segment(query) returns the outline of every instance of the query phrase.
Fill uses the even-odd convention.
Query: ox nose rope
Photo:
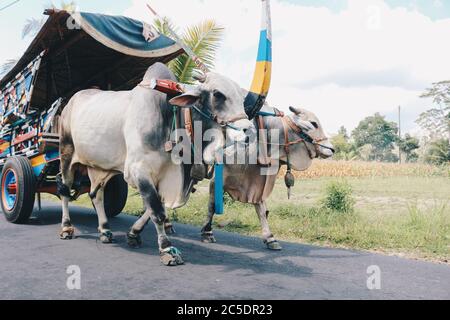
[[[197,112],[204,118],[208,120],[212,121],[218,124],[222,127],[226,127],[237,131],[243,131],[243,129],[241,129],[236,126],[231,124],[231,121],[219,121],[217,117],[213,114],[211,113],[207,113],[202,110],[196,106],[193,106],[193,109]],[[248,117],[240,117],[242,118],[238,118],[234,121],[245,119]]]

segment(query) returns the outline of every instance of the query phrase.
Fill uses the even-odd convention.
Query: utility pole
[[[401,164],[402,163],[401,154],[400,142],[402,137],[401,134],[401,106],[398,106],[398,131],[399,141],[398,145],[399,151],[399,164]]]

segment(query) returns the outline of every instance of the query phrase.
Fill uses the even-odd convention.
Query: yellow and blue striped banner
[[[271,23],[270,0],[262,0],[262,25],[260,35],[257,59],[256,67],[252,83],[251,88],[244,102],[245,110],[250,120],[252,119],[262,107],[268,94],[271,80],[272,56],[272,36]],[[220,215],[224,213],[224,203],[223,199],[224,191],[223,164],[218,162],[215,166],[215,178],[214,193],[215,213]]]
[[[271,23],[270,0],[262,0],[262,23],[255,72],[250,90],[244,102],[245,110],[250,119],[254,117],[258,111],[262,108],[269,91],[271,79],[272,63],[272,36]]]

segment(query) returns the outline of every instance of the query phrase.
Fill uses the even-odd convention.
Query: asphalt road
[[[0,299],[209,299],[436,299],[450,299],[450,266],[354,251],[288,243],[282,243],[284,250],[280,252],[270,252],[264,248],[260,239],[216,231],[217,244],[204,244],[199,241],[199,231],[197,227],[175,224],[177,233],[173,238],[174,245],[181,249],[186,262],[185,266],[167,267],[160,265],[154,227],[150,224],[143,235],[145,245],[136,251],[127,247],[125,233],[136,218],[122,215],[112,220],[112,226],[117,242],[108,246],[97,241],[96,216],[92,210],[72,208],[72,219],[77,229],[77,238],[70,241],[58,240],[60,206],[47,205],[28,225],[14,225],[6,222],[2,213],[0,219]],[[81,289],[69,290],[66,283],[69,276],[66,269],[72,265],[79,266],[81,273]],[[380,271],[380,289],[369,290],[367,286],[368,267],[376,265]]]

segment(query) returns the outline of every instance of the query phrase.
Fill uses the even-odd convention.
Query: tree
[[[419,141],[418,139],[406,133],[405,137],[398,141],[398,144],[401,152],[406,155],[406,161],[409,162],[416,162],[418,159],[418,155],[416,151],[420,146]]]
[[[205,20],[205,21],[187,28],[183,33],[181,37],[185,44],[189,46],[200,60],[206,65],[208,69],[213,70],[216,53],[221,41],[222,41],[224,28],[218,26],[214,20]],[[171,70],[180,82],[190,84],[194,83],[194,75],[201,73],[200,71],[192,60],[187,54],[184,54],[171,61],[168,65]],[[170,33],[168,31],[168,26],[176,30],[176,28],[168,18],[164,18],[162,23],[158,20],[155,22],[155,26],[160,33],[170,37]]]
[[[420,96],[424,98],[432,98],[435,105],[434,107],[421,114],[416,122],[426,131],[428,132],[430,137],[433,139],[445,138],[450,139],[450,81],[441,81],[443,82],[434,83],[431,88],[427,89],[425,93]]]
[[[374,115],[367,117],[361,121],[357,127],[353,130],[352,135],[356,148],[359,149],[367,145],[371,146],[370,152],[368,155],[368,160],[395,162],[398,161],[398,157],[393,154],[394,144],[398,139],[397,134],[398,128],[396,123],[386,121],[385,118],[378,113]]]
[[[338,160],[352,160],[356,158],[357,154],[353,144],[349,140],[346,128],[343,126],[341,126],[338,132],[338,134],[331,138],[331,142],[335,150],[334,158]]]
[[[346,139],[347,140],[349,139],[348,132],[347,134],[347,129],[343,126],[342,126],[339,128],[338,135],[340,135]]]
[[[425,161],[429,163],[438,165],[445,164],[450,162],[450,143],[448,139],[439,139],[430,143],[426,152],[425,159]]]
[[[30,36],[32,37],[36,36],[36,35],[45,23],[46,21],[46,17],[39,19],[33,17],[28,19],[27,19],[25,24],[22,30],[22,40]],[[18,59],[9,59],[0,66],[0,77],[4,75],[16,65]],[[74,12],[76,8],[76,4],[74,1],[68,2],[62,1],[59,8],[66,11],[70,12]],[[58,9],[52,2],[49,8]]]

